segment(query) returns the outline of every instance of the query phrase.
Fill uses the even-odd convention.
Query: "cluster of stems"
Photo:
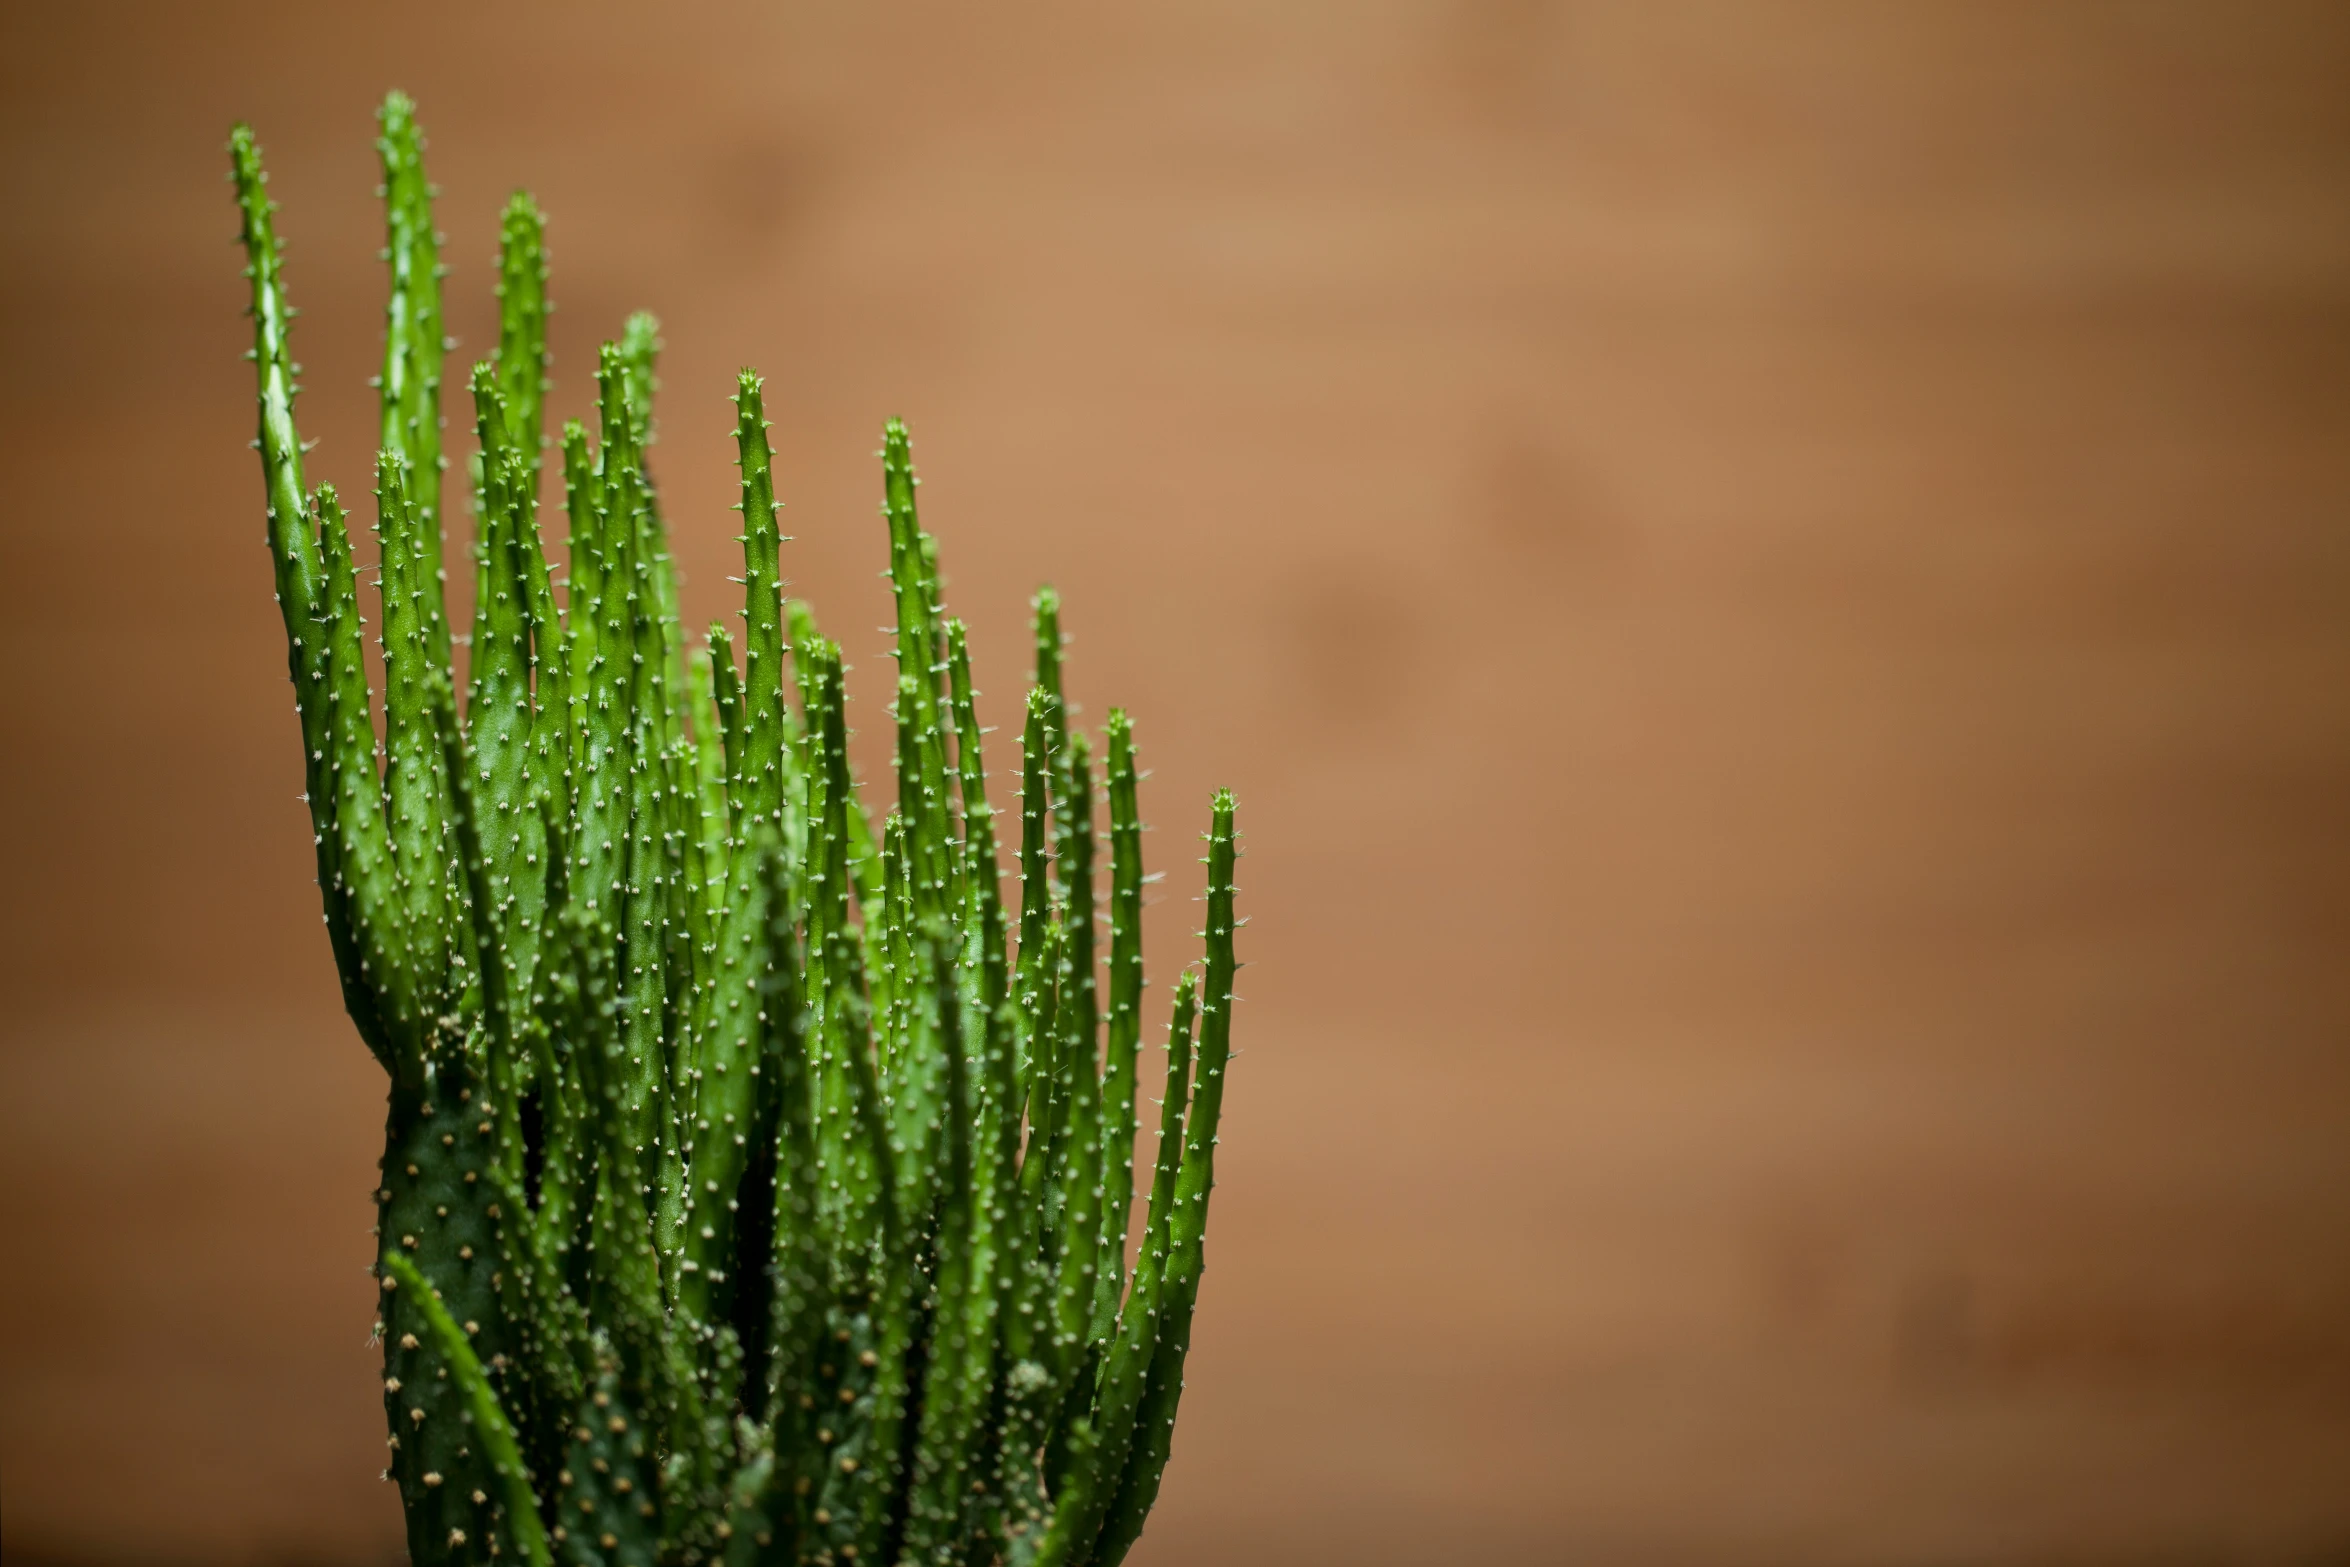
[[[319,886],[348,1014],[391,1080],[378,1224],[385,1413],[414,1562],[547,1564],[1118,1563],[1138,1536],[1167,1462],[1196,1297],[1230,1029],[1234,836],[1230,796],[1216,797],[1208,841],[1204,968],[1175,985],[1157,1143],[1141,1237],[1131,1237],[1143,981],[1141,829],[1132,727],[1113,710],[1095,750],[1062,701],[1058,599],[1042,590],[1020,765],[1017,910],[1006,908],[963,624],[942,614],[936,541],[920,528],[905,429],[889,424],[881,457],[895,620],[895,805],[876,829],[849,767],[842,651],[781,588],[771,454],[757,375],[737,387],[745,603],[741,665],[722,627],[688,647],[648,450],[656,336],[642,315],[599,355],[596,421],[543,437],[547,301],[541,213],[518,194],[503,216],[497,351],[471,372],[475,603],[470,639],[452,635],[444,601],[441,263],[412,105],[395,93],[380,113],[390,288],[375,485],[382,692],[369,679],[355,557],[334,488],[305,484],[280,248],[257,145],[241,125],[230,144],[251,287],[268,531],[305,753]],[[567,583],[551,571],[537,519],[542,487],[558,489],[569,527]],[[1108,910],[1098,908],[1096,803],[1107,799]],[[462,714],[452,646],[466,646]]]

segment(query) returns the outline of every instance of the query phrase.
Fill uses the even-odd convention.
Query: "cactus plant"
[[[351,1020],[391,1083],[377,1206],[384,1405],[412,1560],[424,1564],[1118,1563],[1156,1498],[1183,1383],[1230,1040],[1235,837],[1229,793],[1212,803],[1204,967],[1175,984],[1155,1163],[1131,1271],[1143,881],[1133,726],[1109,713],[1100,766],[1062,699],[1059,600],[1036,596],[1036,672],[1022,738],[1017,910],[1007,910],[963,623],[944,614],[936,540],[920,526],[906,429],[891,421],[881,451],[896,654],[894,808],[874,827],[847,760],[846,663],[803,603],[782,600],[771,454],[758,375],[736,386],[745,600],[740,668],[724,628],[688,646],[658,493],[646,465],[657,336],[641,315],[599,354],[595,422],[543,437],[547,302],[541,214],[526,194],[504,210],[498,342],[468,380],[477,450],[460,473],[478,519],[471,637],[453,636],[444,595],[441,264],[414,106],[394,93],[380,111],[390,283],[374,493],[380,564],[381,710],[364,663],[359,574],[337,492],[305,482],[281,249],[257,143],[241,124],[229,142],[251,287],[267,528],[302,738],[324,921]],[[541,487],[556,488],[569,522],[568,583],[558,584],[540,537]],[[1096,914],[1095,807],[1107,795],[1107,915]]]

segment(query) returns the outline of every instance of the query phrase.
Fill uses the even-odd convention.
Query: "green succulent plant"
[[[849,767],[844,657],[801,602],[785,603],[761,379],[745,371],[736,390],[745,598],[741,667],[722,627],[689,648],[647,448],[657,337],[645,315],[600,350],[596,424],[543,437],[547,301],[541,213],[521,194],[504,211],[497,352],[472,370],[475,611],[469,640],[453,636],[444,603],[441,266],[413,105],[394,93],[380,111],[390,285],[375,482],[383,674],[380,715],[364,660],[358,569],[336,491],[305,483],[282,256],[257,144],[242,125],[229,142],[251,284],[267,526],[300,723],[324,917],[350,1019],[391,1080],[378,1221],[385,1409],[412,1559],[420,1564],[1118,1563],[1138,1536],[1167,1462],[1195,1304],[1230,1036],[1235,842],[1230,794],[1216,795],[1208,841],[1204,968],[1175,985],[1155,1162],[1139,1246],[1130,1243],[1142,1005],[1142,867],[1133,728],[1113,710],[1095,755],[1063,703],[1058,599],[1035,597],[1036,675],[1022,734],[1017,911],[1006,909],[963,623],[943,614],[935,539],[921,529],[905,428],[886,426],[881,466],[897,639],[895,805],[875,829]],[[541,449],[558,451],[570,566],[562,593],[540,540]],[[1096,798],[1107,792],[1107,914],[1096,907]],[[468,646],[461,715],[451,654]]]

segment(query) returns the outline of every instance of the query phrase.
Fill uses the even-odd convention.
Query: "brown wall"
[[[365,492],[380,302],[369,107],[390,84],[416,92],[433,137],[461,356],[488,342],[495,204],[526,183],[554,213],[559,413],[583,409],[594,341],[640,304],[666,322],[662,472],[697,619],[726,607],[732,369],[769,372],[794,577],[849,641],[868,738],[881,738],[876,428],[903,411],[997,724],[1014,714],[1027,589],[1049,575],[1071,599],[1079,700],[1138,712],[1167,891],[1152,933],[1162,983],[1186,951],[1207,789],[1237,787],[1249,840],[1243,1030],[1192,1390],[1147,1563],[2338,1561],[2350,1537],[2350,11],[2326,5],[1279,3],[1142,6],[105,6],[82,0],[0,18],[0,770],[7,893],[0,976],[0,1476],[11,1555],[157,1561],[376,1561],[397,1549],[366,1339],[378,1078],[340,1016],[310,879],[294,726],[265,570],[223,132],[254,121],[284,201],[316,474]]]

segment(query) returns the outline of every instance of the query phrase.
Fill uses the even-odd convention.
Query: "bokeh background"
[[[658,458],[694,618],[729,607],[732,371],[768,372],[792,578],[849,645],[867,742],[883,739],[878,425],[905,414],[993,722],[1016,715],[1029,589],[1050,577],[1070,599],[1078,702],[1138,713],[1164,893],[1150,933],[1161,987],[1188,953],[1207,791],[1236,787],[1248,836],[1242,1031],[1200,1330],[1170,1484],[1137,1563],[2340,1563],[2350,1535],[2350,15],[2331,4],[1560,4],[1548,0],[1102,5],[72,5],[0,12],[0,1333],[0,1478],[8,1555],[61,1563],[387,1563],[399,1550],[366,1329],[380,1078],[341,1018],[312,884],[293,717],[263,549],[225,128],[255,122],[284,204],[315,475],[366,490],[381,302],[370,108],[389,85],[416,93],[434,143],[458,369],[491,341],[496,206],[526,184],[553,213],[557,414],[586,409],[594,342],[648,306],[667,336]]]

